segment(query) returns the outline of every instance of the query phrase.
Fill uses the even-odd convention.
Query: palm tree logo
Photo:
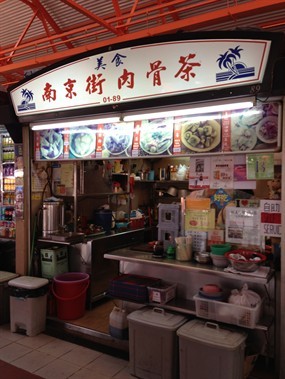
[[[23,99],[21,103],[21,105],[26,107],[27,110],[30,107],[28,106],[29,102],[33,100],[33,96],[34,96],[33,92],[26,89],[22,89],[21,94]]]
[[[239,45],[233,48],[229,48],[224,54],[220,54],[219,58],[217,60],[220,69],[226,68],[227,72],[217,74],[217,79],[222,80],[230,80],[244,77],[248,76],[252,76],[254,72],[254,67],[247,68],[246,64],[240,61],[241,57],[241,52],[243,50]]]

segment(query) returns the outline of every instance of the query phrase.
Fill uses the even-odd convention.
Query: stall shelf
[[[136,251],[134,246],[133,250],[126,248],[117,250],[104,254],[104,258],[124,262],[137,263],[149,265],[155,265],[156,267],[169,268],[182,271],[195,272],[199,274],[208,274],[212,276],[220,277],[228,279],[241,281],[246,279],[247,283],[252,283],[260,285],[267,286],[274,277],[274,270],[269,270],[267,275],[263,278],[247,275],[247,276],[239,274],[230,273],[225,271],[221,268],[209,265],[205,265],[193,262],[184,262],[163,258],[154,258],[151,253],[146,252]],[[180,298],[178,297],[165,304],[160,304],[160,306],[166,309],[192,315],[196,315],[194,300]],[[272,317],[265,315],[256,326],[255,329],[267,331],[273,322]]]

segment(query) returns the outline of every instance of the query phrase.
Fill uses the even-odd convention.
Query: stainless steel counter
[[[69,265],[70,271],[76,271],[87,272],[90,276],[90,287],[88,291],[88,305],[90,309],[93,303],[105,296],[109,287],[110,280],[119,274],[119,261],[105,259],[103,254],[110,253],[117,248],[125,248],[144,241],[145,233],[145,229],[137,229],[124,232],[99,236],[95,238],[85,238],[83,242],[81,243],[70,245],[69,250]]]

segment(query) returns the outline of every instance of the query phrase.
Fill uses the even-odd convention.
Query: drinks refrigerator
[[[16,231],[15,224],[15,148],[13,140],[7,132],[1,132],[0,136],[1,146],[1,182],[0,186],[1,192],[0,215],[0,238],[5,238],[14,239]]]

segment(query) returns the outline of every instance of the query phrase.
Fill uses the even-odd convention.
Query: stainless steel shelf
[[[270,281],[274,273],[271,269],[265,278],[256,277],[242,274],[235,274],[223,271],[224,269],[208,265],[204,265],[193,262],[184,262],[163,258],[154,258],[151,253],[132,250],[125,248],[104,254],[104,258],[114,260],[138,263],[156,265],[173,268],[179,270],[193,271],[207,274],[216,275],[230,279],[242,280],[246,278],[246,282],[252,282],[265,285]],[[190,315],[196,315],[195,304],[194,300],[177,297],[165,304],[150,303],[147,305],[155,306],[169,310]],[[255,327],[258,330],[267,331],[273,323],[272,317],[265,315]]]
[[[187,262],[183,262],[171,259],[163,258],[154,258],[151,253],[147,252],[143,252],[134,250],[136,248],[131,249],[122,249],[113,251],[104,255],[105,259],[111,259],[115,260],[146,264],[157,265],[174,269],[188,271],[194,271],[200,273],[209,274],[217,276],[234,280],[245,280],[248,282],[256,283],[266,285],[270,281],[273,276],[274,272],[273,270],[269,270],[267,277],[261,277],[255,276],[245,273],[241,273],[237,274],[229,272],[224,271],[224,269],[210,265],[201,264],[191,261]]]

